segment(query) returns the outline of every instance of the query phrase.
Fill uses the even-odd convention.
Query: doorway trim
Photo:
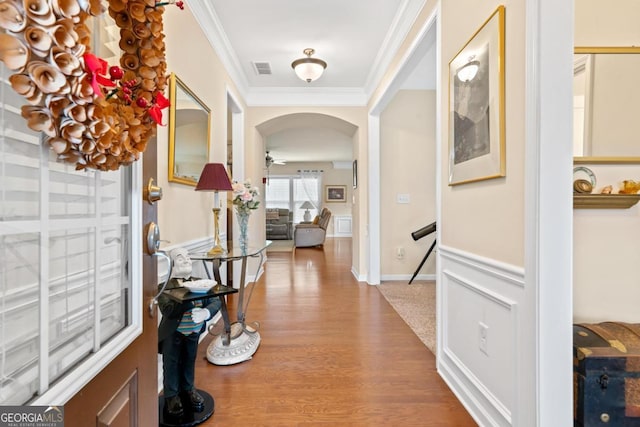
[[[367,258],[368,263],[366,280],[369,285],[380,285],[381,243],[380,171],[380,115],[395,96],[405,78],[412,72],[414,67],[422,58],[427,47],[432,43],[436,43],[436,76],[438,83],[440,78],[440,65],[439,46],[437,46],[437,10],[433,11],[420,29],[416,37],[401,59],[397,68],[390,81],[372,105],[368,113],[368,177],[369,189],[368,208],[369,214],[367,230],[368,241],[366,242]],[[439,220],[440,213],[439,204],[440,195],[439,186],[439,178],[436,179],[436,219]],[[436,124],[436,147],[440,146],[439,120]],[[440,164],[436,163],[436,178],[440,175]],[[435,158],[439,158],[438,150]],[[439,108],[436,112],[439,116]]]

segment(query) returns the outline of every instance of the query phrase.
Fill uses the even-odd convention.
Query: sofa
[[[288,240],[292,239],[292,213],[289,209],[275,208],[268,208],[266,211],[266,239],[271,240]]]
[[[296,248],[301,247],[311,247],[322,246],[324,243],[326,235],[326,231],[332,214],[330,210],[326,208],[323,208],[320,214],[315,218],[313,222],[309,224],[303,223],[296,225],[294,233],[294,245]]]

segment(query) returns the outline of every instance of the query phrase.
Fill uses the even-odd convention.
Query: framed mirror
[[[204,165],[208,162],[209,153],[211,110],[172,72],[170,78],[170,96],[171,102],[169,120],[169,152],[168,181],[189,185],[196,186]]]
[[[637,83],[637,76],[640,71],[640,47],[576,47],[574,51],[574,142],[574,163],[640,163],[640,144],[637,136],[640,132],[640,105],[637,101],[640,97],[640,87]]]

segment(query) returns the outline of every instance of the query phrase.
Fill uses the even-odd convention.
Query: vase
[[[239,247],[243,254],[246,253],[248,246],[248,229],[249,213],[239,211],[236,213],[239,227],[239,238],[238,236]]]

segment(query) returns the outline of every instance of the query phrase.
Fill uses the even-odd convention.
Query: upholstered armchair
[[[323,208],[320,214],[314,222],[310,224],[299,224],[295,227],[294,236],[294,247],[307,247],[322,246],[325,240],[326,232],[331,216],[331,212],[328,208]]]

